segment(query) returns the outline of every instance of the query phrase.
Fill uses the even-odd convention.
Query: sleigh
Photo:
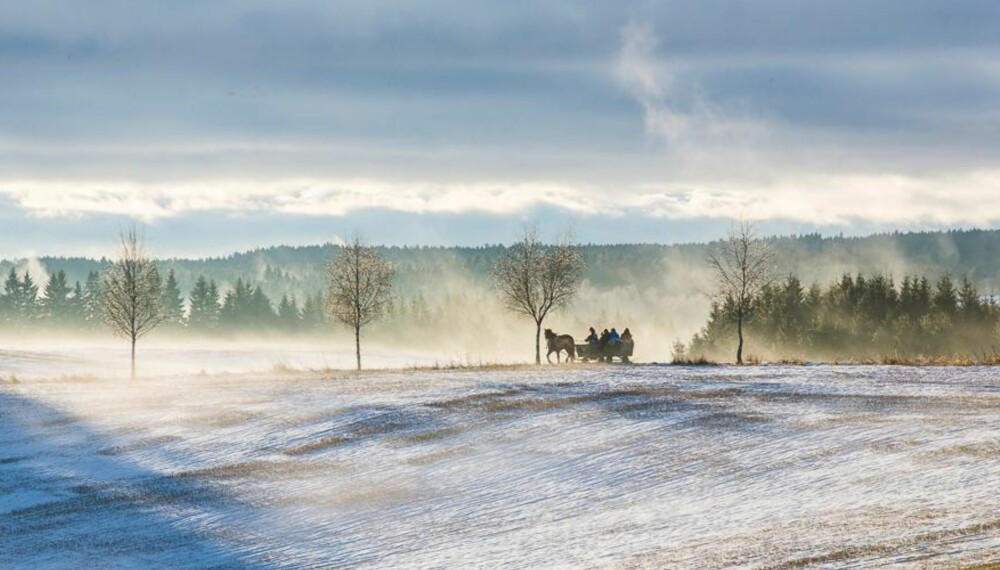
[[[577,344],[576,349],[577,357],[586,362],[593,360],[598,361],[611,362],[614,358],[618,358],[623,362],[629,362],[634,350],[634,342],[631,338],[626,340],[612,340],[607,342],[603,348],[598,344]]]

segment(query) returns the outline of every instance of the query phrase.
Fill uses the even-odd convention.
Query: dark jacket
[[[605,329],[601,334],[599,339],[599,343],[602,348],[606,345],[609,339],[609,334],[607,330]]]

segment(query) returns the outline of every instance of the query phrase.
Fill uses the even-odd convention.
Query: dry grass
[[[877,363],[884,365],[929,366],[961,366],[1000,365],[1000,354],[994,353],[984,353],[980,355],[967,354],[923,355],[910,355],[894,354],[882,356]]]
[[[891,554],[923,543],[944,541],[962,537],[982,534],[1000,529],[1000,519],[953,529],[926,532],[884,544],[874,544],[849,547],[829,553],[790,560],[779,564],[766,567],[771,570],[788,570],[846,561],[866,556]],[[989,564],[970,567],[966,570],[985,570],[1000,567],[998,563]]]
[[[308,454],[317,451],[339,446],[351,442],[353,438],[342,436],[327,436],[315,441],[309,442],[286,449],[284,453],[292,456]]]
[[[303,455],[344,445],[380,436],[393,434],[413,427],[414,423],[411,419],[380,416],[371,420],[359,421],[346,428],[342,434],[324,436],[318,439],[284,449],[284,454],[292,456]]]
[[[432,464],[439,461],[469,454],[475,449],[472,446],[466,445],[460,446],[450,446],[443,449],[439,449],[429,453],[406,459],[406,462],[411,465],[417,465],[419,466]]]
[[[996,457],[1000,456],[1000,441],[987,441],[974,443],[962,444],[936,449],[929,452],[928,456],[933,458],[953,456],[963,456],[983,458]]]
[[[769,360],[764,360],[754,355],[746,356],[744,365],[775,365],[798,366],[813,362],[839,366],[874,365],[897,366],[1000,366],[1000,353],[985,353],[981,354],[961,353],[934,355],[919,354],[915,355],[894,353],[878,356],[863,356],[830,360],[805,360],[801,358],[785,356]],[[692,365],[707,364],[718,364],[701,357],[695,360],[687,358],[673,361],[674,364]]]
[[[126,444],[103,447],[96,452],[100,455],[109,456],[121,455],[153,447],[172,443],[180,440],[180,436],[170,436],[164,435],[143,439]]]
[[[439,428],[427,430],[403,436],[399,439],[407,443],[416,444],[429,442],[442,439],[459,434],[468,429],[468,426],[448,426]]]
[[[672,359],[671,363],[675,365],[694,366],[714,366],[719,364],[715,361],[709,360],[703,354],[698,356],[688,357],[676,357]]]
[[[294,374],[304,372],[304,370],[293,367],[282,361],[277,361],[272,367],[271,372],[278,374]]]
[[[409,365],[401,369],[406,372],[438,371],[509,371],[539,369],[538,365],[522,363],[476,362],[478,363],[458,362],[441,363],[436,362],[430,365]]]
[[[805,360],[795,357],[783,357],[767,362],[770,364],[774,364],[790,366],[801,366],[806,364]]]
[[[306,476],[329,468],[300,461],[251,460],[247,461],[188,470],[177,473],[173,476],[182,479],[192,478],[209,479],[225,479],[263,477],[269,478],[282,477]]]

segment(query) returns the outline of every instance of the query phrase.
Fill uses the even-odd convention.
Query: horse
[[[567,334],[558,335],[550,329],[545,329],[545,335],[548,351],[546,357],[547,361],[551,364],[550,356],[554,351],[557,356],[557,363],[560,363],[560,355],[561,351],[566,350],[568,361],[573,361],[575,358],[575,343],[573,337]]]

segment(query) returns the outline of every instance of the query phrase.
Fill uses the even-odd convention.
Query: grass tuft
[[[703,355],[688,357],[687,356],[681,357],[674,357],[671,362],[673,365],[696,366],[713,366],[719,364],[715,361],[709,360]]]
[[[895,353],[896,354],[884,355],[875,363],[885,365],[924,366],[975,366],[986,365],[993,366],[1000,365],[1000,354],[995,353],[989,354],[985,353],[981,355],[959,353],[955,354],[933,355],[907,355]]]

